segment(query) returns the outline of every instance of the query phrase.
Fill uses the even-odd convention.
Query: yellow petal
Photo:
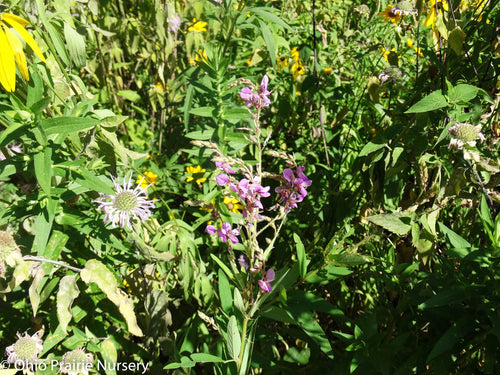
[[[5,26],[2,23],[2,27],[0,29],[0,82],[6,91],[13,92],[15,89],[15,62],[14,55],[4,31]]]
[[[33,38],[24,28],[22,23],[18,22],[19,17],[15,16],[11,14],[4,14],[2,19],[15,29],[21,37],[31,48],[36,55],[44,62],[46,61],[44,57],[42,52]],[[25,22],[25,21],[21,18]]]
[[[27,82],[29,79],[29,75],[25,56],[22,43],[10,29],[4,26],[5,33],[7,37],[9,43],[11,47],[20,72],[23,77]]]
[[[29,25],[29,22],[26,20],[16,15],[8,13],[4,13],[2,16],[3,21],[4,20],[9,19],[23,26],[25,26]]]

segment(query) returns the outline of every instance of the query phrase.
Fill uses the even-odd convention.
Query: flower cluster
[[[207,26],[207,22],[202,21],[198,20],[195,18],[193,18],[193,25],[188,28],[188,31],[195,32],[199,33],[207,31],[206,26]]]
[[[450,141],[448,148],[452,147],[455,149],[464,149],[465,144],[471,147],[476,147],[476,140],[479,139],[482,143],[485,139],[484,135],[481,132],[481,125],[473,125],[465,123],[456,123],[448,129],[448,133],[454,137]]]
[[[305,166],[298,166],[296,170],[297,177],[292,169],[288,168],[283,171],[283,178],[284,185],[280,186],[275,189],[275,192],[280,194],[283,203],[285,208],[285,212],[289,212],[292,208],[296,208],[298,202],[302,202],[307,194],[306,187],[311,185],[312,181],[308,179],[304,172]]]
[[[206,169],[202,168],[199,165],[195,167],[191,166],[187,167],[186,168],[185,174],[187,174],[186,178],[186,182],[191,182],[194,180],[198,186],[200,186],[206,181],[206,177],[199,177],[195,179],[196,178],[192,175],[198,175],[206,172]]]
[[[229,239],[233,244],[237,244],[239,241],[237,237],[240,233],[238,228],[232,229],[232,228],[231,224],[227,222],[223,222],[220,229],[217,229],[215,226],[211,225],[207,225],[206,229],[205,229],[207,233],[211,235],[216,234],[217,234],[222,241],[225,242]]]
[[[248,107],[254,106],[257,110],[266,107],[267,107],[271,104],[271,100],[269,98],[270,93],[267,88],[269,79],[265,74],[258,89],[258,93],[253,92],[252,88],[248,87],[244,87],[240,92],[240,97],[247,102],[244,104]]]
[[[223,186],[228,185],[231,190],[236,193],[241,201],[245,203],[243,209],[243,217],[247,218],[251,221],[257,221],[261,220],[260,211],[264,208],[260,200],[263,197],[270,197],[270,186],[264,187],[260,184],[260,178],[256,176],[251,180],[244,178],[237,182],[224,173],[220,173],[216,178],[217,185]]]

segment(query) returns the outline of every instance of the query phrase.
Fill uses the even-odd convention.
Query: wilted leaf
[[[92,282],[96,283],[99,287],[106,295],[118,308],[120,312],[125,319],[130,333],[136,336],[143,336],[143,334],[137,323],[136,317],[134,312],[132,303],[124,292],[118,288],[118,284],[113,273],[102,263],[96,259],[92,259],[87,262],[85,268],[81,271],[80,275],[83,281],[88,284]]]
[[[38,267],[34,270],[35,274],[35,275],[29,289],[29,296],[32,307],[33,312],[33,316],[36,316],[37,309],[40,301],[40,295],[38,289],[42,280],[45,275],[45,271],[43,267]]]
[[[74,300],[79,294],[79,290],[76,283],[76,275],[69,275],[62,278],[59,284],[59,289],[57,295],[57,313],[60,325],[63,331],[66,333],[66,328],[72,317],[71,307]]]

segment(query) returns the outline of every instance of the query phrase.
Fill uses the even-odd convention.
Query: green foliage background
[[[300,373],[371,374],[492,374],[500,372],[500,291],[499,139],[500,6],[494,1],[450,1],[447,11],[440,2],[435,25],[423,26],[433,5],[420,0],[409,5],[417,10],[396,23],[380,16],[389,4],[385,1],[221,1],[63,1],[19,0],[4,4],[2,11],[21,16],[32,23],[29,30],[46,56],[47,64],[36,59],[28,48],[30,81],[18,77],[16,93],[0,92],[0,229],[11,234],[25,259],[6,267],[5,278],[0,280],[0,349],[12,345],[18,332],[43,330],[43,359],[61,359],[65,352],[81,347],[100,359],[148,362],[150,374],[246,373],[237,360],[247,310],[239,304],[243,290],[230,265],[236,262],[224,244],[204,232],[211,214],[203,209],[212,203],[235,221],[223,204],[211,152],[191,141],[213,141],[227,155],[253,163],[258,152],[244,131],[253,119],[239,95],[242,78],[259,84],[264,74],[269,75],[272,105],[261,113],[260,124],[269,149],[293,156],[313,182],[304,201],[289,214],[266,264],[277,271],[275,289],[262,300],[248,333],[252,339],[245,357],[249,373]],[[112,175],[121,180],[132,172],[134,181],[149,170],[158,176],[148,191],[157,207],[149,221],[131,231],[106,225],[94,201],[101,194],[113,194]],[[458,150],[449,147],[450,127],[456,123],[480,124],[486,141]],[[280,175],[286,166],[280,158],[264,154],[262,169]],[[275,194],[263,201],[267,210],[278,202]],[[179,30],[172,30],[172,19],[179,16]],[[28,257],[42,257],[59,263],[34,261]],[[197,31],[191,29],[199,21],[207,23]],[[22,152],[12,152],[12,145],[20,145]],[[201,166],[194,175],[186,168]],[[278,183],[269,179],[272,193]],[[262,236],[272,239],[271,229]],[[236,259],[242,249],[235,246]]]

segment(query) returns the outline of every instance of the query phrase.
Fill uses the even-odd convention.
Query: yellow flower
[[[391,65],[399,65],[399,59],[400,57],[397,53],[395,48],[393,48],[390,50],[388,50],[382,47],[382,49],[381,50],[384,56],[385,61],[390,63]]]
[[[332,73],[332,68],[328,67],[329,68],[325,68],[323,71],[324,73],[328,75]]]
[[[414,44],[413,43],[412,39],[410,38],[409,37],[407,43],[409,47],[413,47]]]
[[[277,58],[277,69],[279,73],[283,71],[283,69],[289,66],[289,63],[286,57],[285,56],[281,56]]]
[[[238,211],[243,209],[243,207],[236,198],[226,196],[224,199],[223,203],[224,203],[230,212],[238,213],[240,212]]]
[[[28,44],[36,55],[45,63],[45,59],[40,49],[32,37],[24,27],[30,24],[29,22],[15,15],[3,12],[0,16],[0,82],[7,92],[11,92],[15,91],[16,77],[16,63],[21,74],[26,81],[29,81],[29,76],[26,59],[23,49],[23,45],[22,40]],[[15,34],[10,27],[11,27],[17,32]]]
[[[384,20],[387,20],[393,22],[394,24],[398,24],[401,19],[401,15],[396,13],[392,11],[393,6],[392,5],[388,5],[386,9],[382,12],[381,11],[380,16],[382,16]]]
[[[155,85],[155,87],[159,89],[164,90],[164,87],[162,83],[158,81]]]
[[[437,21],[438,13],[438,12],[443,13],[443,10],[448,11],[449,9],[448,2],[445,0],[441,1],[431,0],[428,3],[428,14],[425,21],[424,26],[426,27],[430,25],[434,27],[435,22]]]
[[[208,30],[206,28],[207,22],[201,21],[197,21],[197,19],[195,18],[193,18],[193,25],[188,28],[188,31],[199,32],[203,32]]]
[[[148,171],[144,173],[144,179],[142,175],[139,175],[138,179],[136,182],[138,185],[140,182],[142,188],[145,188],[150,184],[154,186],[156,184],[158,177],[159,176],[151,171]]]
[[[298,47],[293,47],[290,54],[291,54],[291,56],[292,60],[296,62],[300,62],[300,54],[298,50]]]
[[[188,183],[194,180],[194,178],[192,175],[196,174],[206,173],[206,169],[202,169],[199,165],[195,167],[189,166],[191,167],[186,167],[186,171],[185,174],[192,174],[190,175],[192,176],[188,176],[187,175],[186,180]],[[197,178],[195,182],[199,185],[200,185],[208,179],[201,177],[203,178]]]
[[[292,73],[294,77],[294,81],[296,81],[300,75],[304,75],[305,71],[305,70],[301,62],[296,62],[292,67]]]

